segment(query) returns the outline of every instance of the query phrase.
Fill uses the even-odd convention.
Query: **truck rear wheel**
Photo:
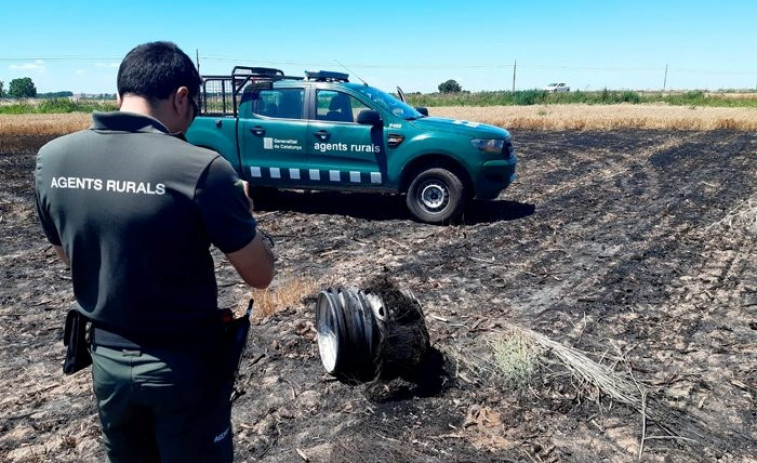
[[[422,222],[436,224],[442,224],[457,220],[461,216],[464,206],[465,192],[463,182],[452,172],[439,166],[420,171],[412,181],[406,195],[406,204],[414,218]]]
[[[275,203],[278,196],[279,190],[274,187],[266,187],[256,186],[250,188],[250,196],[255,203],[256,207],[259,205],[262,206],[269,206]]]

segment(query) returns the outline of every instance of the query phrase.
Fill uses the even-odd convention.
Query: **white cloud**
[[[80,69],[79,69],[75,71],[76,75],[82,75],[86,74],[86,70]]]
[[[8,67],[11,69],[22,70],[45,70],[45,64],[43,60],[36,60],[32,63],[12,64]]]

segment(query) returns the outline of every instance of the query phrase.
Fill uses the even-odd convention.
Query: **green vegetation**
[[[451,79],[439,84],[438,88],[439,92],[444,94],[453,93],[458,93],[462,91],[462,86],[456,81]]]
[[[724,91],[715,93],[706,93],[702,91],[676,92],[653,92],[614,91],[606,90],[592,92],[578,91],[562,93],[550,93],[539,90],[515,91],[499,91],[439,93],[424,94],[418,93],[406,94],[411,106],[518,106],[564,104],[617,104],[621,103],[634,104],[664,103],[675,106],[700,107],[732,107],[736,108],[757,107],[757,93],[745,93]],[[56,92],[39,95],[37,100],[27,100],[21,99],[15,103],[5,102],[0,105],[0,114],[34,114],[109,111],[117,110],[114,94],[102,94],[95,98],[72,100],[66,97],[72,92]],[[4,91],[3,82],[0,80],[0,98],[11,96],[9,91]],[[227,104],[230,112],[231,103]]]
[[[0,105],[0,114],[39,114],[70,113],[77,112],[90,113],[94,111],[112,111],[117,109],[115,101],[87,100],[73,101],[67,98],[54,98],[41,100],[35,103],[27,102],[22,101],[14,104],[4,105]]]
[[[37,90],[31,78],[27,77],[10,80],[9,88],[9,94],[14,97],[19,98],[32,98],[37,96]]]
[[[746,94],[739,96],[732,93],[706,93],[702,91],[676,92],[655,92],[643,93],[632,91],[611,91],[606,89],[598,92],[588,92],[580,91],[561,93],[550,93],[539,90],[531,90],[510,92],[506,91],[443,93],[424,94],[416,93],[407,95],[410,104],[414,106],[504,106],[527,105],[567,104],[613,104],[626,103],[633,104],[664,103],[680,106],[746,107],[757,107],[757,94]]]
[[[56,92],[38,93],[37,96],[39,98],[62,98],[73,97],[73,92],[69,91],[60,91]]]

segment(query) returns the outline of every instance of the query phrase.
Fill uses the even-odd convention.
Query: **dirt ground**
[[[343,285],[359,288],[375,277],[388,276],[414,293],[423,306],[437,362],[424,368],[431,381],[421,386],[401,380],[367,386],[348,386],[328,377],[321,366],[313,329],[315,293],[271,317],[256,319],[240,376],[245,394],[236,400],[233,415],[237,462],[677,462],[754,462],[757,449],[757,137],[754,133],[663,131],[559,132],[515,131],[513,135],[519,160],[519,178],[498,201],[471,203],[461,226],[439,227],[411,222],[402,198],[379,195],[283,192],[272,202],[259,202],[259,223],[276,239],[280,286],[302,277],[316,281],[319,289]],[[38,137],[0,147],[0,392],[0,462],[95,462],[104,460],[89,370],[67,377],[61,373],[63,315],[72,301],[70,276],[43,238],[33,206],[32,173],[35,149],[46,139]],[[492,344],[507,337],[514,327],[542,335],[638,389],[638,398],[626,401],[611,394],[613,384],[583,379],[552,349],[525,383],[506,382],[489,362]],[[240,305],[250,294],[216,253],[221,305]]]

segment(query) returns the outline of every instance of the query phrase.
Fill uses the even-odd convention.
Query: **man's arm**
[[[244,247],[237,251],[225,254],[233,266],[246,283],[255,288],[263,289],[267,287],[272,281],[274,274],[274,257],[270,249],[264,243],[261,239],[260,234],[256,234],[255,238]]]
[[[53,245],[54,248],[59,258],[65,265],[70,267],[70,262],[62,246],[57,245]]]
[[[260,234],[256,232],[256,222],[252,214],[252,202],[248,195],[248,184],[240,180],[230,163],[218,155],[210,164],[198,182],[195,193],[195,201],[202,215],[203,221],[211,243],[224,253],[244,281],[253,287],[262,289],[267,287],[272,281],[274,272],[274,256],[263,241]]]
[[[227,254],[225,254],[236,270],[246,283],[253,287],[261,289],[265,288],[271,283],[274,273],[274,257],[270,248],[262,241],[260,233],[257,233],[254,239],[247,245],[238,251]],[[249,205],[250,214],[254,209],[254,204],[252,199],[249,194],[249,183],[245,181],[241,181],[244,193]]]
[[[70,261],[63,248],[61,242],[58,232],[53,221],[47,211],[42,205],[41,194],[40,190],[43,183],[40,179],[41,171],[40,167],[41,159],[41,154],[38,154],[37,167],[35,171],[35,205],[42,228],[42,229],[48,240],[53,246],[59,258],[66,266],[70,267]]]

